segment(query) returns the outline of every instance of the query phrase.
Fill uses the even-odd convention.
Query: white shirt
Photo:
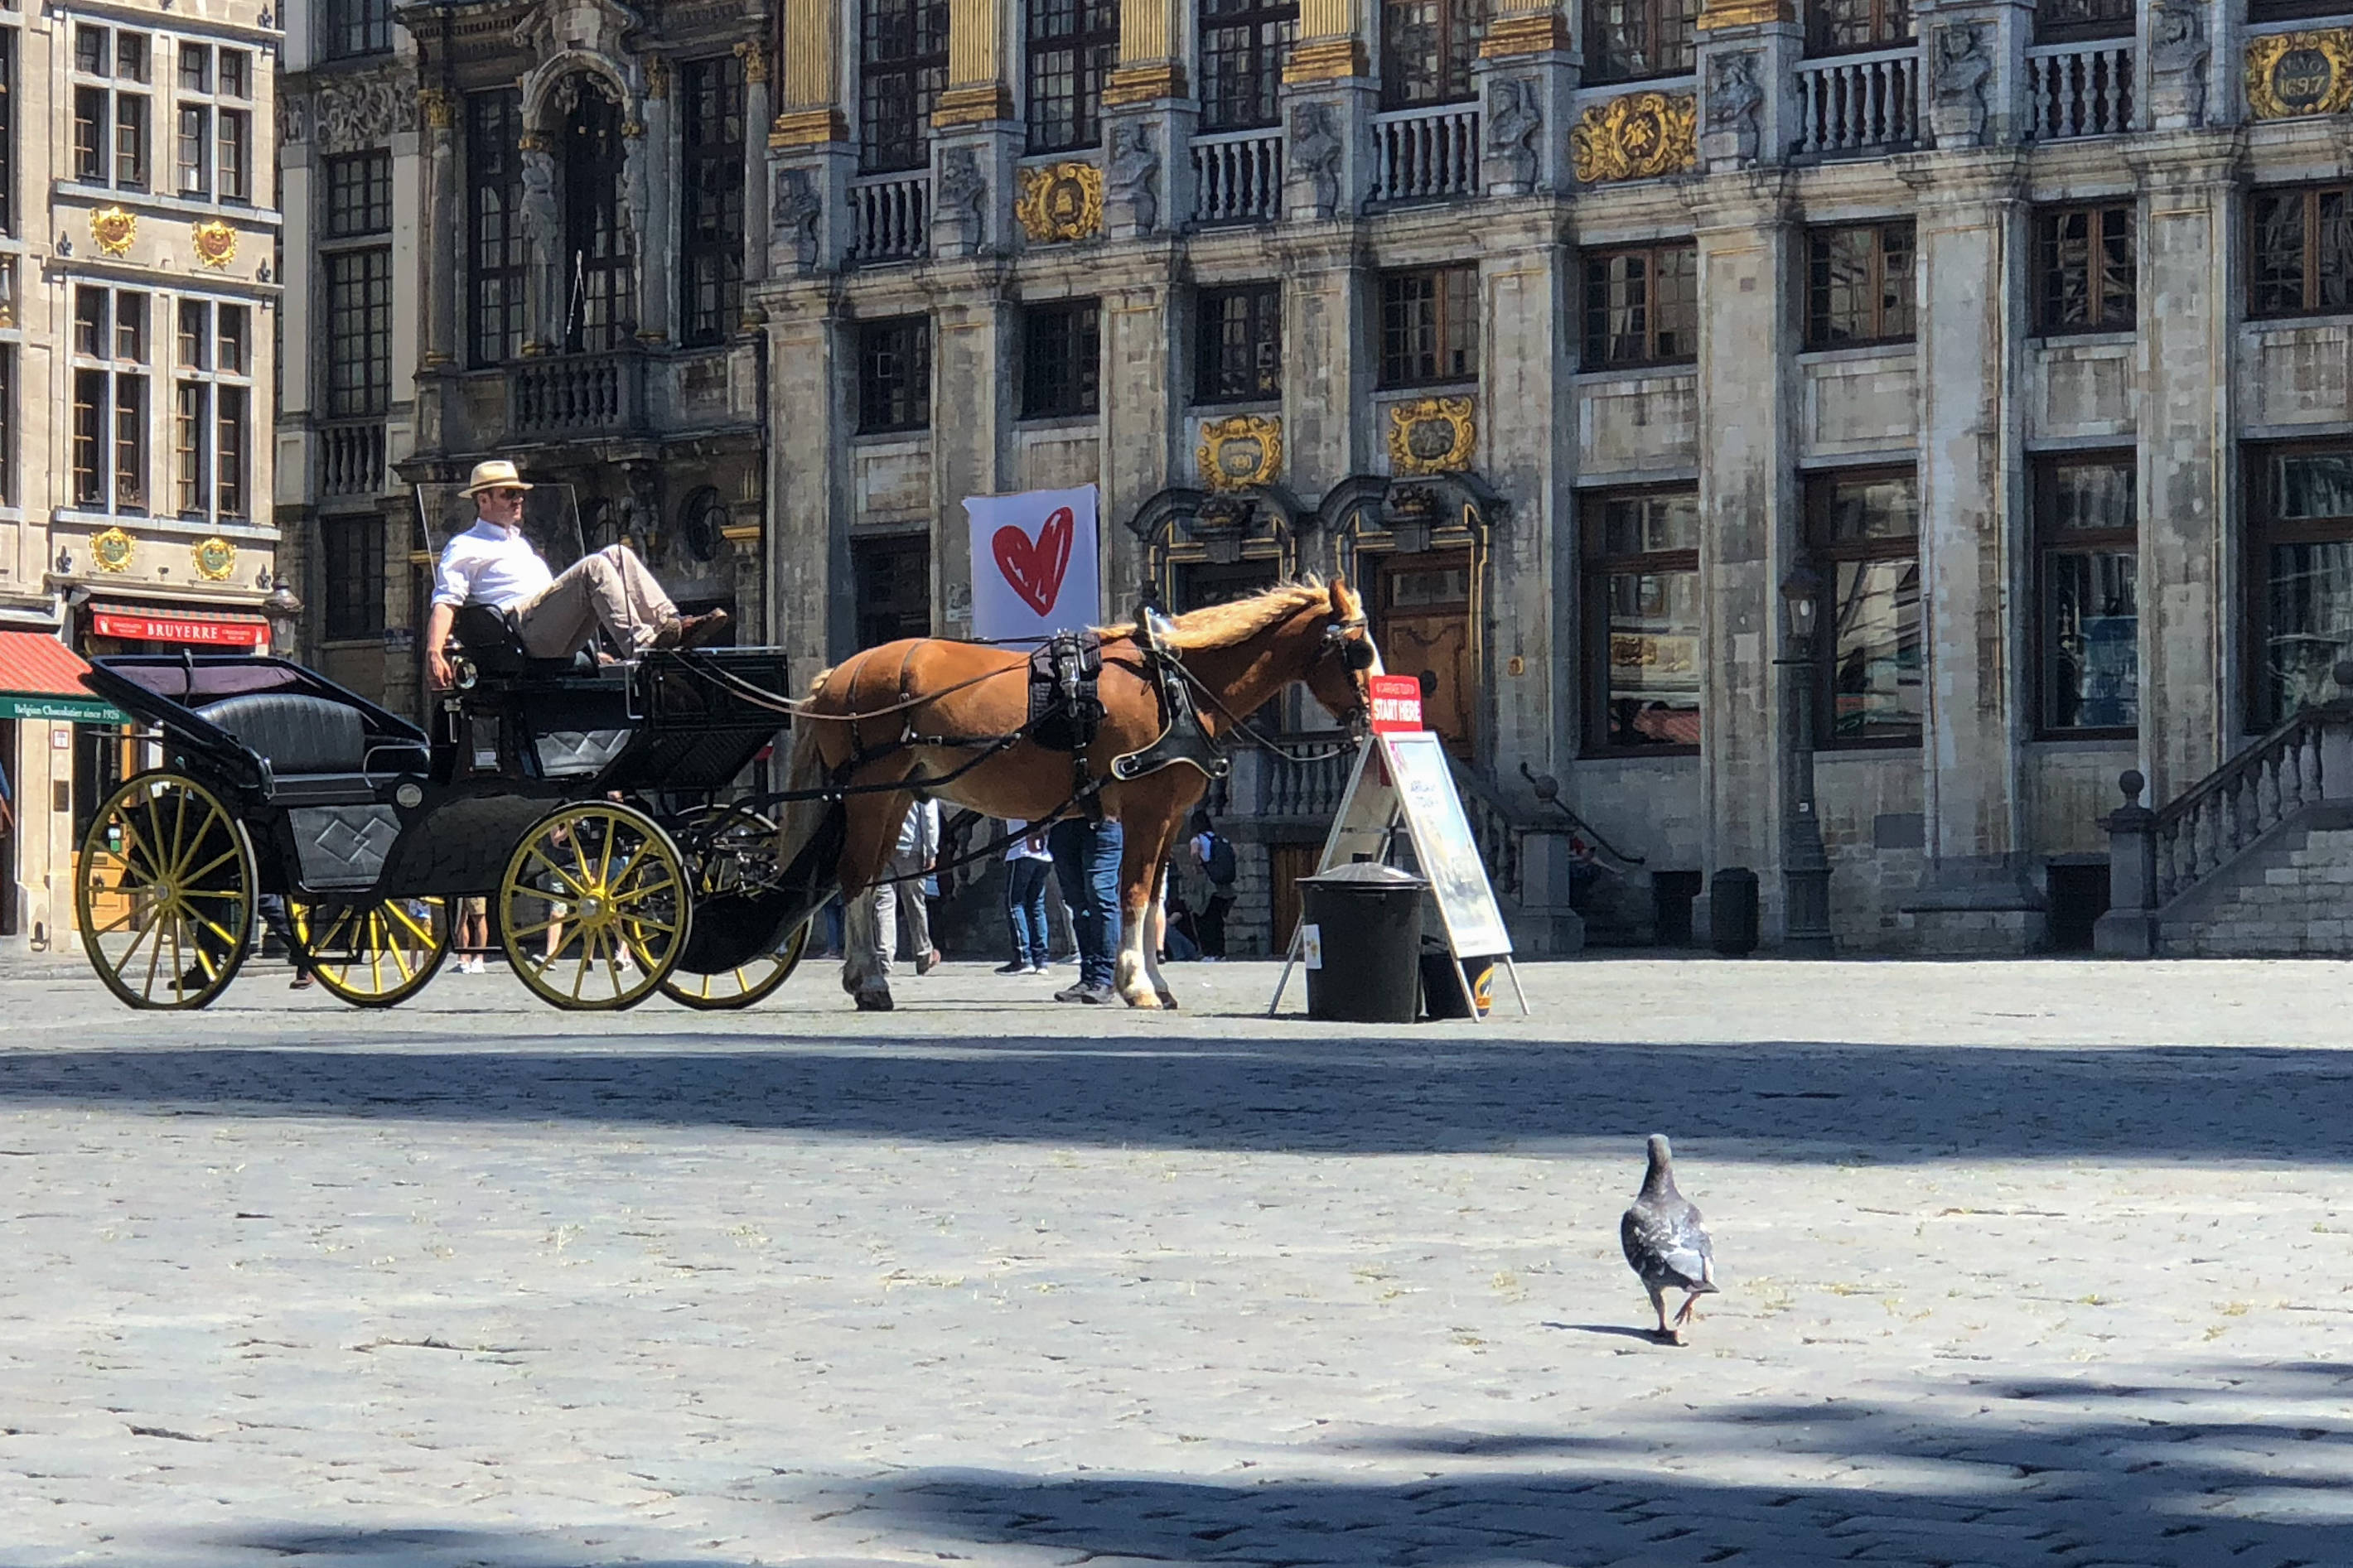
[[[926,864],[937,859],[941,826],[938,803],[932,798],[913,802],[902,824],[896,847],[898,856],[918,858]]]
[[[470,603],[482,603],[502,611],[516,607],[543,591],[554,581],[550,568],[519,528],[511,530],[484,519],[451,539],[440,556],[432,604],[459,607]]]
[[[1045,847],[1044,835],[1040,834],[1034,837],[1025,836],[1013,838],[1007,848],[1004,858],[1008,862],[1029,858],[1050,862],[1053,857]],[[1021,835],[1030,825],[1023,819],[1009,819],[1007,824],[1008,831]],[[1030,847],[1034,840],[1037,847]]]

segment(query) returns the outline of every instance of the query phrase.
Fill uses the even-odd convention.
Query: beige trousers
[[[887,991],[898,931],[903,925],[912,957],[919,963],[933,948],[922,879],[913,874],[921,871],[925,862],[920,855],[893,853],[880,874],[882,878],[909,879],[880,881],[849,902],[845,913],[843,989],[853,995],[871,990]]]
[[[514,611],[527,653],[536,658],[563,658],[579,650],[601,625],[628,653],[642,652],[662,625],[677,618],[677,608],[645,565],[627,545],[617,543],[582,558]]]

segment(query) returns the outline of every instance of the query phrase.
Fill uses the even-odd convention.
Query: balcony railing
[[[1372,194],[1374,202],[1396,202],[1476,194],[1480,184],[1480,112],[1475,105],[1451,105],[1377,114],[1373,121],[1376,158]]]
[[[1194,220],[1202,224],[1272,221],[1281,216],[1282,137],[1277,130],[1255,130],[1196,136],[1191,143],[1195,179]]]
[[[1800,127],[1793,151],[1799,155],[1831,156],[1883,151],[1911,145],[1918,140],[1919,51],[1908,46],[1900,50],[1801,62],[1796,74]]]
[[[915,259],[928,253],[931,178],[926,172],[866,177],[851,183],[849,192],[851,217],[849,256],[854,264]]]
[[[2132,94],[2134,72],[2133,47],[2129,40],[2106,40],[2079,44],[2033,47],[2027,54],[2030,134],[2041,140],[2120,133],[2129,129],[2135,109]]]
[[[382,493],[385,469],[385,429],[381,418],[322,423],[317,430],[320,462],[319,494],[325,498],[373,496]]]
[[[524,358],[509,365],[509,428],[514,436],[569,437],[618,432],[636,428],[641,422],[644,405],[644,363],[640,354],[609,353]]]

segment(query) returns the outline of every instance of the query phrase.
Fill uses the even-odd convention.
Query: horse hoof
[[[1158,1005],[1164,1010],[1179,1010],[1179,1001],[1174,994],[1166,991],[1162,991],[1157,994]]]
[[[1159,996],[1154,993],[1146,991],[1126,994],[1124,998],[1131,1007],[1148,1010],[1157,1010],[1163,1005]]]
[[[854,999],[857,1009],[862,1012],[892,1012],[894,1007],[893,998],[888,991],[868,991],[855,994]]]

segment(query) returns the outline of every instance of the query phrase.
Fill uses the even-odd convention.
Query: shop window
[[[1584,565],[1587,646],[1587,748],[1598,753],[1696,752],[1700,737],[1700,651],[1699,499],[1695,487],[1583,495],[1578,500]]]
[[[2245,460],[2253,512],[2251,537],[2257,557],[2251,577],[2252,729],[2267,730],[2302,710],[2335,698],[2334,665],[2353,651],[2353,445],[2249,450]]]
[[[1805,484],[1809,550],[1827,593],[1818,632],[1817,742],[1827,749],[1919,743],[1924,720],[1923,624],[1918,559],[1916,478],[1909,468],[1832,472],[1810,476]]]
[[[2053,456],[2039,463],[2035,477],[2035,523],[2038,539],[2040,725],[2044,733],[2130,735],[2137,723],[2138,661],[2137,464],[2129,453]]]

